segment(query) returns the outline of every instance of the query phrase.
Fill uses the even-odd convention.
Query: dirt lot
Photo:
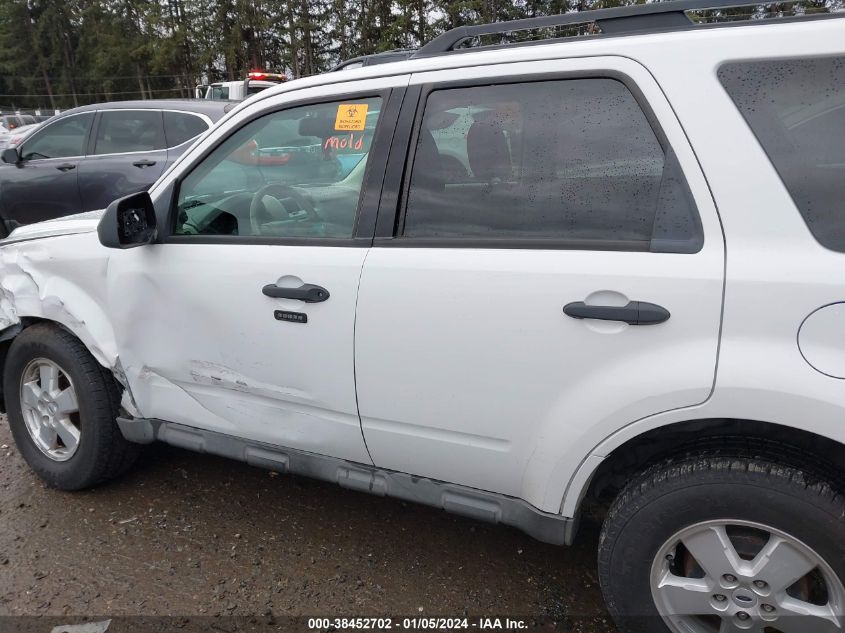
[[[15,448],[5,418],[0,420],[0,599],[0,630],[47,630],[45,623],[73,621],[73,616],[178,616],[210,623],[235,622],[238,615],[273,623],[290,616],[517,616],[558,630],[600,632],[613,631],[603,607],[595,570],[596,525],[584,524],[574,548],[559,548],[542,544],[509,528],[486,525],[425,507],[348,491],[332,485],[295,477],[279,476],[238,463],[161,446],[150,446],[138,466],[122,480],[89,492],[64,493],[46,488],[29,470]],[[56,616],[40,620],[8,616]]]

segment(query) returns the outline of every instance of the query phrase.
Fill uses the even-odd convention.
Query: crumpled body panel
[[[90,231],[44,239],[12,241],[0,247],[0,333],[18,324],[27,317],[45,319],[59,323],[79,338],[99,362],[113,371],[118,380],[125,384],[118,354],[113,327],[107,315],[107,288],[106,279],[110,253],[99,244],[96,232]],[[135,410],[130,397],[126,395],[123,406],[130,412]]]

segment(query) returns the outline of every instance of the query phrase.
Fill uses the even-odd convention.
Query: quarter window
[[[84,155],[89,133],[94,116],[93,112],[67,117],[59,120],[36,132],[31,139],[24,143],[21,152],[22,159],[27,161],[54,158],[80,157]]]
[[[302,106],[266,115],[247,124],[224,141],[181,182],[177,201],[175,235],[219,235],[285,238],[352,238],[368,156],[381,106],[380,98],[357,98],[338,102]]]
[[[164,123],[167,142],[167,147],[175,147],[191,140],[204,132],[208,129],[208,125],[201,117],[187,113],[164,111]]]
[[[764,149],[813,235],[824,247],[845,253],[845,98],[845,57],[820,58],[731,63],[719,68],[719,79]]]
[[[114,110],[101,112],[94,153],[98,155],[159,150],[165,147],[161,112],[157,110]]]
[[[509,84],[438,90],[428,96],[413,160],[402,236],[409,238],[508,240],[551,240],[558,247],[695,252],[702,246],[701,228],[689,192],[672,152],[662,145],[633,95],[621,81],[598,78]]]

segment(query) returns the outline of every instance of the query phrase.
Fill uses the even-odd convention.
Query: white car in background
[[[6,147],[8,142],[11,135],[11,130],[0,122],[0,146]]]
[[[38,129],[43,123],[34,123],[20,126],[10,131],[0,131],[0,149],[4,149],[10,147],[16,147],[31,133]]]

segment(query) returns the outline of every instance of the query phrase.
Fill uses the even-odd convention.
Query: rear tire
[[[9,424],[17,447],[29,466],[50,486],[65,490],[76,490],[90,487],[112,479],[127,470],[137,458],[140,447],[124,439],[115,421],[119,413],[120,390],[112,374],[99,364],[81,342],[68,331],[55,324],[34,324],[18,335],[9,348],[3,378]]]
[[[845,499],[830,482],[838,481],[834,473],[822,474],[743,453],[728,454],[711,451],[658,464],[634,479],[616,498],[604,522],[599,545],[599,577],[609,610],[622,633],[750,631],[839,631],[824,620],[825,608],[840,626],[845,625]],[[816,616],[795,616],[805,606]]]

